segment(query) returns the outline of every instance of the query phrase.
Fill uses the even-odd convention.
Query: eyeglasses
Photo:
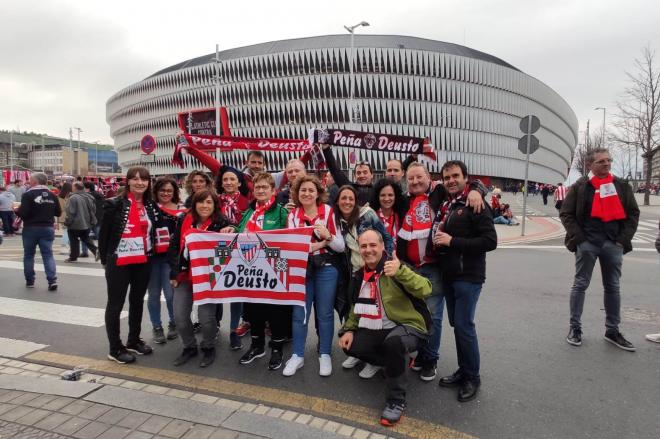
[[[258,190],[263,191],[270,189],[272,187],[269,185],[257,185],[256,187],[255,185],[253,189],[256,191]]]

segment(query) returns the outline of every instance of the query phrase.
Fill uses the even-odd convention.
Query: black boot
[[[204,368],[210,366],[214,362],[216,354],[215,353],[215,348],[202,348],[203,357],[201,361],[200,362],[199,366]]]
[[[192,358],[198,355],[198,351],[196,347],[192,347],[190,348],[184,348],[184,349],[180,355],[175,359],[174,364],[175,366],[179,366],[184,364]]]

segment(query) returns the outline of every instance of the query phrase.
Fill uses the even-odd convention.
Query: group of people
[[[441,181],[433,181],[426,167],[413,159],[388,161],[385,178],[376,180],[370,163],[357,163],[352,181],[337,167],[331,147],[322,146],[330,178],[322,180],[306,171],[304,158],[289,160],[283,173],[265,173],[264,155],[253,150],[243,171],[224,165],[198,151],[191,151],[212,173],[195,170],[185,178],[186,201],[172,176],[153,180],[147,168],[136,166],[127,170],[125,191],[104,203],[100,220],[93,224],[93,203],[85,197],[67,205],[67,215],[87,209],[90,229],[100,223],[97,249],[86,239],[87,232],[69,234],[71,238],[83,240],[104,266],[108,296],[105,318],[110,360],[125,364],[154,351],[140,336],[145,293],[155,344],[181,339],[182,349],[173,364],[180,366],[199,356],[199,367],[208,367],[215,361],[222,305],[210,302],[194,307],[189,254],[184,250],[187,235],[199,230],[235,233],[313,226],[305,282],[306,307],[260,303],[231,303],[229,348],[242,350],[241,336],[249,326],[251,342],[238,361],[243,365],[257,363],[271,348],[266,367],[292,377],[305,365],[309,322],[315,321],[319,376],[331,376],[335,313],[339,316],[338,345],[346,355],[341,366],[348,369],[363,364],[359,377],[370,378],[383,370],[388,396],[379,421],[384,425],[396,425],[406,408],[405,372],[409,361],[421,380],[429,382],[436,378],[444,309],[454,330],[458,367],[454,374],[440,378],[440,387],[456,387],[458,401],[466,402],[476,398],[481,384],[479,347],[474,319],[478,300],[486,277],[486,253],[497,247],[493,212],[503,213],[484,200],[487,190],[478,180],[472,180],[464,163],[450,160],[441,166]],[[566,341],[578,347],[582,342],[581,316],[584,299],[596,258],[600,260],[604,275],[606,319],[605,339],[624,350],[635,350],[619,331],[619,282],[623,253],[629,251],[639,214],[630,186],[608,173],[611,162],[608,151],[596,149],[589,155],[593,178],[580,179],[562,200],[561,218],[567,230],[567,247],[576,254],[576,273],[571,295],[570,331]],[[32,188],[23,196],[18,215],[24,219],[25,275],[28,288],[34,286],[34,248],[54,239],[52,221],[63,213],[59,200],[46,188],[45,174],[33,174]],[[125,344],[120,335],[120,314],[128,295],[128,335]],[[42,247],[49,286],[57,288],[54,260],[47,258]],[[161,293],[164,297],[169,319],[166,333],[161,319]],[[289,340],[293,343],[287,360],[284,352]],[[77,195],[86,189],[73,185]],[[201,343],[194,334],[200,331]]]
[[[383,369],[389,394],[380,420],[385,426],[397,423],[406,407],[404,375],[410,353],[415,357],[412,367],[425,382],[435,379],[445,302],[455,334],[459,366],[454,375],[440,379],[440,386],[458,387],[458,400],[469,401],[476,397],[480,384],[479,351],[474,321],[477,301],[485,278],[485,253],[496,248],[497,242],[491,209],[484,201],[486,190],[478,181],[470,181],[465,164],[453,160],[442,166],[443,182],[433,182],[425,166],[413,160],[388,162],[386,178],[376,181],[370,163],[362,162],[355,167],[355,182],[350,182],[336,164],[330,147],[323,149],[334,188],[305,169],[304,158],[290,160],[283,173],[264,173],[264,156],[258,152],[249,153],[246,170],[239,170],[199,156],[214,178],[201,171],[192,171],[184,181],[187,197],[184,203],[175,180],[166,176],[153,181],[146,167],[131,167],[126,174],[126,192],[106,202],[101,223],[98,246],[100,261],[105,267],[108,292],[106,327],[110,346],[108,358],[121,363],[131,363],[140,355],[150,355],[154,350],[140,337],[143,299],[147,291],[155,344],[180,337],[183,348],[173,364],[180,366],[199,356],[199,367],[208,367],[215,361],[222,304],[204,303],[194,310],[189,253],[184,250],[187,235],[199,230],[235,233],[313,226],[305,280],[306,307],[260,303],[231,304],[229,348],[242,349],[238,328],[249,324],[251,341],[238,361],[243,365],[255,364],[271,350],[265,367],[291,377],[305,365],[309,322],[315,321],[319,376],[331,376],[335,313],[340,317],[339,346],[347,355],[341,366],[351,369],[362,363],[361,377],[370,378]],[[120,337],[120,314],[127,295],[129,304],[128,335],[125,344]],[[170,317],[166,335],[160,317],[161,291]],[[197,325],[202,336],[199,344],[194,332]],[[283,353],[291,340],[291,354]]]

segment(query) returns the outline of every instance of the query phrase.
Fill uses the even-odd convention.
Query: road
[[[561,247],[561,239],[498,250],[488,256],[488,277],[480,299],[476,321],[480,339],[483,387],[478,400],[465,404],[457,403],[454,391],[437,387],[437,380],[426,384],[409,371],[408,417],[431,424],[440,424],[453,430],[483,438],[643,438],[660,437],[657,409],[660,405],[660,346],[643,340],[646,333],[660,332],[659,258],[651,242],[636,242],[637,251],[625,256],[621,283],[623,315],[622,331],[638,348],[636,353],[624,352],[603,341],[604,319],[600,273],[596,270],[587,297],[583,319],[584,343],[579,349],[564,342],[568,327],[568,296],[573,274],[573,256]],[[20,238],[12,238],[0,248],[0,337],[46,345],[41,351],[103,359],[108,350],[103,319],[106,292],[102,269],[91,261],[65,265],[58,255],[60,290],[56,293],[47,293],[43,273],[38,273],[37,288],[27,291],[22,277]],[[195,362],[176,369],[171,363],[182,348],[177,340],[155,348],[155,355],[138,359],[140,366],[216,378],[259,387],[265,396],[278,389],[356,405],[371,410],[381,410],[384,396],[384,381],[378,376],[368,381],[357,378],[357,371],[343,371],[340,364],[344,357],[335,347],[333,376],[320,378],[315,353],[314,331],[310,331],[305,367],[290,379],[266,369],[267,357],[248,366],[237,364],[241,353],[229,351],[227,321],[225,317],[220,338],[218,360],[210,369],[199,369]],[[451,374],[457,366],[452,329],[444,322],[439,374]],[[642,213],[642,219],[651,223],[658,220],[660,213],[652,208]],[[142,336],[150,342],[150,326],[145,305]],[[131,366],[121,368],[130,376]],[[290,346],[286,346],[284,355],[290,355]]]

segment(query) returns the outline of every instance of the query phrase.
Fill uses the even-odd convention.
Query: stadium
[[[219,55],[220,105],[227,108],[231,133],[236,136],[305,139],[309,128],[338,128],[430,138],[437,152],[439,164],[451,159],[464,160],[471,174],[495,178],[524,180],[526,158],[518,149],[520,119],[530,113],[541,120],[541,128],[534,134],[540,139],[540,147],[530,158],[529,177],[531,181],[554,184],[566,178],[578,136],[577,118],[565,100],[548,86],[497,57],[460,45],[414,37],[387,35],[355,35],[353,78],[350,73],[351,47],[349,34],[276,41],[222,51]],[[216,65],[215,54],[208,54],[173,65],[119,91],[107,100],[106,116],[122,168],[145,162],[138,143],[146,133],[157,138],[158,147],[148,166],[153,174],[176,174],[202,167],[193,157],[185,156],[186,170],[171,165],[178,126],[176,114],[214,106]],[[382,170],[393,153],[381,152],[368,156],[358,156],[371,151],[358,151],[357,160],[369,159],[377,170]],[[289,152],[267,154],[267,165],[272,170],[284,168]],[[222,153],[222,161],[241,167],[246,152]],[[348,148],[337,148],[339,163],[345,170],[349,167]],[[354,81],[354,119],[350,117],[351,77]]]

